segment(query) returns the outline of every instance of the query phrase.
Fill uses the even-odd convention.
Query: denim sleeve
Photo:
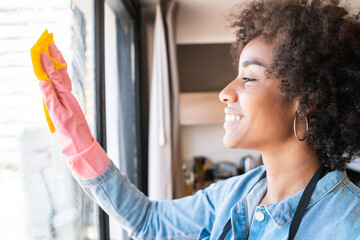
[[[211,196],[215,188],[216,184],[214,184],[205,190],[198,191],[195,195],[176,200],[156,201],[151,201],[132,184],[129,181],[127,177],[122,175],[113,163],[111,162],[107,170],[100,176],[91,180],[86,180],[76,179],[87,194],[100,205],[103,210],[120,222],[131,238],[140,239],[196,239],[201,229],[205,228],[211,231],[215,218],[215,210]]]

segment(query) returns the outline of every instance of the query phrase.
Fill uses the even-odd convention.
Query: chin
[[[223,143],[226,148],[238,148],[238,147],[234,142],[227,138],[226,134],[223,138]]]
[[[253,150],[257,150],[256,145],[252,144],[249,142],[244,142],[239,139],[233,139],[225,134],[225,135],[223,138],[223,143],[226,148],[233,149],[244,149]]]

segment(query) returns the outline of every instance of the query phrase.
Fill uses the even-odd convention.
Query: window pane
[[[97,207],[83,193],[70,174],[66,164],[66,160],[62,155],[56,134],[50,134],[44,115],[38,82],[33,71],[30,56],[30,49],[44,30],[48,29],[54,33],[54,40],[67,61],[69,74],[73,81],[73,92],[84,111],[92,132],[94,124],[94,111],[93,52],[94,48],[93,35],[93,2],[89,0],[56,0],[52,1],[44,0],[1,0],[0,5],[0,82],[1,86],[0,91],[0,206],[0,239],[22,240],[27,239],[64,239],[68,240],[91,239],[98,239]]]

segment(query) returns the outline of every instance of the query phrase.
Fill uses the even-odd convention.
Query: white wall
[[[227,24],[226,17],[228,14],[231,7],[236,4],[242,2],[238,0],[178,0],[180,6],[178,12],[177,19],[176,40],[178,44],[213,43],[229,43],[235,41],[234,35],[230,29],[226,29]]]

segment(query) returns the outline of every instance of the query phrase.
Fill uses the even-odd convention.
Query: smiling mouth
[[[245,117],[241,115],[228,114],[230,113],[226,114],[225,118],[225,122],[231,122],[240,120]]]

